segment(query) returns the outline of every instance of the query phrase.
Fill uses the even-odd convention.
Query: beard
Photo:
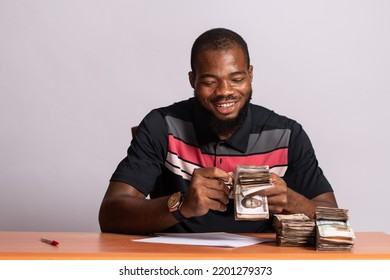
[[[238,129],[243,123],[247,115],[248,110],[248,106],[252,97],[252,90],[249,91],[248,98],[242,108],[241,108],[236,117],[227,119],[221,119],[217,118],[214,114],[205,108],[198,99],[196,92],[194,95],[199,104],[202,111],[202,116],[205,122],[209,127],[212,130],[218,135],[222,134],[227,134],[232,133]],[[235,100],[236,98],[230,95],[226,97],[220,97],[213,100],[213,102],[224,101]]]

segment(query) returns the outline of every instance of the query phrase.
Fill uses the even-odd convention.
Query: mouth
[[[238,104],[238,99],[237,101],[219,102],[215,102],[214,105],[215,109],[221,114],[226,115],[230,114],[235,111],[236,107],[237,102]]]
[[[228,103],[223,103],[221,104],[217,103],[216,106],[219,107],[226,108],[234,106],[236,102],[230,102]]]

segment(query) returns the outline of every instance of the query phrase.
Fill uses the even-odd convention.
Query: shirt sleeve
[[[167,152],[167,128],[163,117],[157,110],[153,110],[143,119],[138,128],[136,133],[133,137],[131,144],[127,151],[127,156],[120,162],[112,176],[110,181],[120,181],[131,185],[147,196],[152,191],[155,184],[162,171]]]
[[[309,138],[302,126],[295,122],[292,130],[289,147],[288,158],[288,168],[284,177],[288,187],[310,199],[327,192],[333,192],[333,189],[323,173],[322,169],[319,166],[313,147]]]

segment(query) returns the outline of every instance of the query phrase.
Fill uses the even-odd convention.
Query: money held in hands
[[[268,219],[269,215],[267,197],[255,194],[256,192],[273,186],[270,175],[268,166],[251,166],[239,165],[236,167],[235,178],[233,187],[234,191],[235,211],[235,220],[257,220]]]

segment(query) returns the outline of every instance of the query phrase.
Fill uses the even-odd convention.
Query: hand
[[[285,208],[288,202],[288,195],[287,197],[288,188],[286,182],[281,178],[272,172],[270,175],[274,186],[270,188],[262,190],[256,193],[257,194],[267,196],[269,211],[271,213],[281,213]]]
[[[223,181],[231,182],[232,179],[230,174],[218,168],[200,168],[195,170],[194,170],[189,188],[185,196],[183,205],[182,205],[180,210],[183,216],[188,218],[196,216],[202,216],[208,213],[209,210],[221,211],[222,212],[226,211],[229,200],[228,196],[229,190],[228,186]]]

